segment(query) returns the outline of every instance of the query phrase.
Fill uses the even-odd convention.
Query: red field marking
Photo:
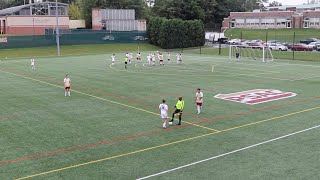
[[[166,131],[169,131],[174,129],[178,129],[190,126],[192,126],[192,124],[184,124],[186,125],[177,126],[171,127],[173,128],[161,129],[157,130],[140,134],[133,135],[109,140],[104,141],[90,144],[83,145],[69,148],[55,151],[44,153],[43,154],[31,155],[21,158],[10,160],[0,162],[0,165],[15,163],[28,160],[30,159],[34,159],[42,157],[44,157],[52,155],[56,155],[58,154],[76,150],[83,149],[91,147],[95,147],[95,146],[108,144],[112,143],[136,138],[150,135]]]
[[[217,120],[231,118],[243,115],[251,114],[253,113],[262,111],[270,109],[274,109],[279,107],[286,106],[293,104],[309,101],[311,100],[320,98],[320,96],[313,96],[315,97],[311,97],[299,100],[289,102],[280,104],[277,105],[264,107],[247,111],[241,112],[234,114],[230,115],[222,116],[217,117],[206,120],[201,121],[197,122],[192,123],[194,124],[203,124],[201,123],[209,122]]]
[[[98,90],[98,88],[91,85],[86,85],[87,87],[82,86],[78,85],[72,85],[72,87],[78,88],[86,90],[90,92],[96,93],[120,99],[125,100],[129,102],[132,102],[146,106],[152,107],[155,108],[156,111],[158,111],[158,105],[153,104],[141,101],[141,100],[133,98],[130,98],[123,96],[116,95],[108,93]],[[62,84],[63,84],[61,80],[61,82],[56,80],[54,77],[51,77],[47,75],[43,75],[42,77],[36,77],[43,80],[48,80],[48,78],[51,79],[51,82]],[[193,118],[201,120],[208,120],[208,118],[205,118],[198,115],[194,115],[189,113],[183,113],[187,116],[191,116]],[[24,75],[31,75],[22,72],[18,72],[15,70],[11,69],[13,72],[20,73]],[[92,87],[92,88],[89,88],[89,86]],[[93,87],[95,89],[92,89]],[[171,113],[173,113],[172,111]]]
[[[5,119],[16,118],[18,116],[0,116],[0,119]]]
[[[205,118],[205,120],[199,121],[192,124],[185,124],[181,126],[173,126],[175,127],[165,129],[157,130],[150,132],[146,132],[146,133],[129,136],[119,138],[96,143],[79,146],[74,147],[62,150],[59,150],[42,154],[28,156],[23,158],[18,158],[13,160],[9,160],[0,162],[0,165],[9,164],[26,160],[49,156],[50,155],[54,155],[71,151],[76,150],[83,149],[100,145],[108,144],[111,143],[125,140],[130,139],[146,136],[154,134],[171,130],[176,129],[178,129],[186,127],[191,126],[194,124],[199,124],[207,122],[211,122],[217,120],[225,119],[230,118],[237,117],[242,115],[251,114],[255,112],[259,112],[265,110],[272,109],[280,107],[307,101],[315,99],[320,98],[320,96],[313,96],[315,97],[311,97],[299,100],[289,102],[280,104],[279,105],[269,106],[251,110],[249,111],[241,112],[234,114],[216,117],[211,119]]]
[[[184,128],[190,126],[192,126],[192,124],[186,124],[179,126],[175,126],[171,128],[157,130],[140,134],[133,135],[104,141],[80,146],[73,147],[66,149],[49,152],[41,154],[27,156],[23,158],[19,158],[0,162],[0,165],[2,165],[14,163],[27,160],[30,159],[34,159],[47,156],[54,155],[71,151],[83,149],[100,145],[103,145],[120,141],[137,138],[140,137],[151,135],[159,133],[176,129]],[[320,96],[314,96],[316,97],[312,97],[294,101],[281,104],[278,105],[265,107],[252,110],[229,115],[221,116],[197,122],[192,123],[195,124],[199,124],[207,122],[210,122],[218,120],[236,117],[243,115],[250,114],[264,110],[277,108],[283,106],[285,106],[302,102],[304,102],[318,98],[320,98]]]

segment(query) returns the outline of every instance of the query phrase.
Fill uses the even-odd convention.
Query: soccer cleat
[[[176,124],[179,125],[181,125],[181,123]]]

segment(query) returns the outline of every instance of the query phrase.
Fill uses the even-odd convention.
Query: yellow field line
[[[313,110],[320,109],[320,106],[316,107],[291,113],[284,115],[279,116],[263,120],[252,123],[247,124],[230,128],[223,130],[219,132],[213,132],[206,134],[193,137],[173,142],[160,145],[147,148],[118,155],[100,159],[79,164],[53,170],[40,173],[16,179],[17,180],[21,180],[35,177],[48,174],[65,170],[83,166],[91,164],[108,160],[117,158],[134,154],[160,148],[163,147],[180,143],[196,139],[220,133],[242,128],[247,127],[266,122],[278,119],[285,117],[287,117],[298,114],[308,112]]]
[[[125,104],[110,100],[96,96],[89,94],[81,92],[76,90],[71,90],[76,93],[88,96],[101,100],[105,101],[119,105],[134,109],[140,111],[159,116],[159,114],[146,110],[132,106]],[[60,88],[64,88],[61,86],[53,84],[43,81],[36,79],[21,75],[10,72],[5,71],[1,70],[0,70],[1,72],[13,75],[27,79],[38,82],[52,86],[54,86]],[[192,122],[182,121],[188,124],[190,124],[194,126],[209,130],[218,132],[220,131],[212,128],[211,128],[195,124],[191,123]]]

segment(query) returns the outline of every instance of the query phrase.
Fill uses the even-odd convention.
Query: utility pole
[[[58,10],[58,4],[57,0],[56,1],[56,37],[57,51],[57,56],[60,56],[60,40],[59,25]]]

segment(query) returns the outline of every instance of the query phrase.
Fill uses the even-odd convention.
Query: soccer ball
[[[174,123],[172,122],[167,123],[170,125],[171,125]]]

